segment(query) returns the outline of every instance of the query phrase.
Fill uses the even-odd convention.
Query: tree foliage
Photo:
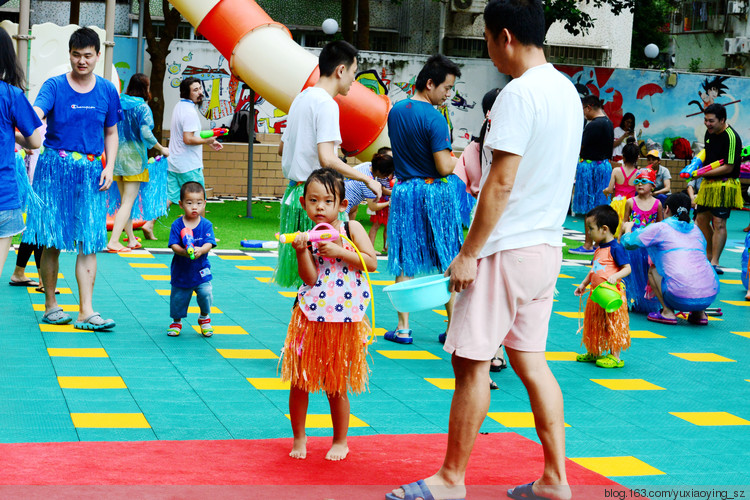
[[[644,50],[646,45],[654,43],[663,51],[667,49],[670,41],[669,32],[670,17],[679,4],[676,0],[639,0],[634,16],[630,66],[634,68],[646,68],[655,62],[645,57]]]
[[[598,8],[605,7],[609,7],[613,14],[617,15],[626,10],[633,12],[635,9],[635,0],[548,0],[544,2],[544,8],[546,27],[546,32],[548,32],[551,25],[558,21],[563,23],[565,30],[574,35],[586,34],[590,28],[594,27],[596,19],[589,14],[580,9],[583,4],[591,4]],[[639,0],[639,9],[640,5],[642,0]]]

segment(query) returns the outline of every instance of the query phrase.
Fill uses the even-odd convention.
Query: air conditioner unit
[[[730,0],[727,5],[727,14],[732,15],[739,15],[744,14],[746,9],[746,3],[742,0]]]
[[[750,38],[746,37],[738,37],[736,45],[736,53],[741,54],[745,54],[750,53]]]
[[[483,13],[487,3],[487,0],[451,0],[451,9],[453,12],[474,13],[479,14]]]
[[[737,48],[738,38],[724,38],[724,47],[723,54],[727,55],[737,54]]]

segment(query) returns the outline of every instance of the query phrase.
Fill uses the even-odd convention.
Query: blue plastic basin
[[[451,295],[449,291],[449,280],[451,279],[440,274],[418,278],[390,285],[384,288],[384,290],[390,299],[395,309],[400,312],[407,313],[440,307],[445,305],[449,300]]]

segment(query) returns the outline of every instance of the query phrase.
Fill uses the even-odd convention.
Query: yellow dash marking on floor
[[[271,279],[270,277],[255,277],[255,279],[262,283],[269,283]]]
[[[76,428],[151,428],[145,417],[142,413],[71,413],[71,418]]]
[[[27,277],[37,279],[39,278],[39,274],[36,272],[27,272],[25,273]],[[64,279],[64,275],[62,273],[58,273],[58,279]]]
[[[750,338],[750,332],[738,332],[732,331],[730,333],[748,338]]]
[[[578,353],[574,352],[546,352],[545,355],[546,360],[551,361],[576,361],[576,357]]]
[[[722,300],[721,302],[736,306],[746,307],[750,306],[750,301],[736,301]]]
[[[305,426],[307,428],[333,428],[331,414],[307,414]],[[367,423],[350,413],[349,422],[349,427],[370,427]],[[290,414],[286,414],[286,418],[290,418]]]
[[[395,280],[371,280],[370,283],[374,286],[387,286],[395,284]]]
[[[98,358],[107,358],[108,356],[104,348],[48,348],[47,350],[50,357],[75,357]]]
[[[160,263],[146,263],[136,262],[132,262],[128,264],[133,268],[156,269],[165,269],[169,267],[166,264]]]
[[[584,317],[584,313],[582,312],[559,312],[555,311],[555,313],[564,317],[574,319],[583,319]]]
[[[643,330],[644,331],[638,330],[634,330],[636,331],[629,331],[631,338],[666,338],[665,336],[659,335],[652,332]]]
[[[442,316],[447,317],[447,311],[444,309],[433,309],[432,311],[437,314]]]
[[[291,385],[290,381],[283,381],[279,378],[247,378],[248,382],[252,385],[259,390],[289,390]]]
[[[293,298],[297,296],[298,292],[292,291],[279,291],[278,293],[283,296],[287,298]]]
[[[217,349],[220,355],[227,359],[278,359],[279,356],[269,349]]]
[[[139,253],[134,252],[130,252],[120,253],[116,254],[124,258],[155,258],[154,255],[147,252]]]
[[[213,333],[216,334],[241,335],[246,335],[249,333],[240,326],[236,325],[212,325],[214,329]],[[200,325],[192,325],[194,330],[200,334]]]
[[[70,288],[62,288],[58,287],[57,289],[60,293],[61,295],[65,295],[72,294],[72,292]],[[43,296],[43,292],[36,291],[36,289],[34,288],[27,288],[29,294],[42,294]]]
[[[591,379],[591,381],[612,390],[665,390],[665,388],[656,385],[642,379]]]
[[[646,463],[632,456],[621,456],[617,457],[595,457],[571,458],[571,460],[588,469],[607,477],[641,476],[652,475],[664,475],[665,473]]]
[[[741,280],[727,279],[719,279],[720,283],[724,284],[741,285],[742,285],[742,281]]]
[[[194,314],[200,314],[200,307],[198,306],[189,306],[188,309],[188,313]],[[222,312],[218,307],[212,306],[211,309],[210,313],[213,314],[223,314],[223,310]]]
[[[377,327],[373,329],[373,332],[375,336],[383,336],[386,332],[387,331],[386,328]]]
[[[698,426],[725,426],[750,425],[750,421],[744,419],[727,412],[670,412],[672,415]]]
[[[274,270],[272,267],[266,266],[247,266],[237,265],[236,268],[240,270],[247,271],[267,271],[271,272]]]
[[[559,273],[558,278],[573,279],[573,277],[565,274],[560,274]]]
[[[674,356],[690,361],[695,362],[736,362],[736,361],[719,355],[714,353],[668,353]]]
[[[421,360],[437,360],[441,358],[427,351],[421,350],[415,350],[411,351],[407,350],[377,350],[378,353],[389,359],[398,359]]]
[[[440,389],[447,390],[455,390],[455,378],[425,378],[426,381],[432,384]]]
[[[71,333],[72,332],[79,332],[82,330],[77,330],[73,328],[73,324],[72,323],[64,325],[55,325],[51,324],[39,323],[39,328],[41,332]]]
[[[115,376],[69,376],[67,377],[58,377],[58,382],[61,388],[66,389],[126,389],[127,387],[121,377]]]
[[[171,289],[155,289],[155,291],[158,295],[163,296],[170,296],[171,294]],[[192,296],[196,296],[197,295],[194,291],[192,294]]]
[[[59,304],[59,308],[61,306],[64,312],[78,312],[80,307],[76,304]],[[45,311],[45,304],[33,304],[32,306],[34,311],[41,312]]]
[[[246,261],[255,260],[255,258],[251,256],[247,255],[218,255],[219,259],[223,260]]]
[[[517,428],[534,428],[535,424],[533,414],[532,412],[491,412],[487,413],[488,417],[506,427]],[[569,427],[571,426],[565,423],[565,427]]]
[[[144,280],[149,281],[170,281],[172,276],[168,275],[152,275],[142,274],[141,276]]]

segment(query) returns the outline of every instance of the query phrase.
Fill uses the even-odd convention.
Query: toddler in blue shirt
[[[208,253],[216,244],[212,223],[201,216],[205,208],[205,191],[202,185],[196,182],[187,182],[181,186],[179,204],[185,213],[172,224],[168,245],[174,252],[171,268],[170,314],[173,320],[167,331],[167,335],[176,337],[180,334],[182,326],[181,320],[186,316],[192,293],[196,293],[200,314],[198,321],[203,337],[209,337],[214,333],[210,320],[210,312],[213,299],[211,266],[208,260]],[[185,229],[192,230],[193,248],[187,248],[183,241],[182,233]]]

